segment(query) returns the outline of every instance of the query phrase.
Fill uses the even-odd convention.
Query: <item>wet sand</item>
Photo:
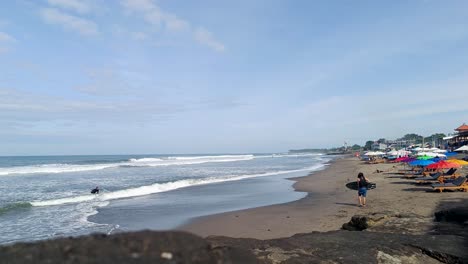
[[[304,198],[293,202],[225,213],[198,218],[178,228],[178,230],[188,231],[204,237],[214,235],[219,235],[240,238],[270,239],[274,238],[289,237],[295,234],[316,231],[322,232],[340,229],[343,223],[348,222],[353,215],[387,211],[416,214],[422,217],[432,218],[436,208],[440,210],[440,204],[450,204],[450,201],[456,201],[467,200],[468,194],[463,192],[447,192],[441,193],[427,192],[431,189],[430,185],[416,185],[413,180],[403,179],[400,175],[392,173],[404,167],[396,164],[366,164],[354,157],[346,157],[335,161],[325,170],[313,173],[305,177],[293,178],[295,191],[310,193]],[[347,182],[356,180],[358,172],[363,172],[369,180],[377,184],[377,188],[368,192],[367,206],[363,208],[358,207],[357,192],[344,187]],[[466,175],[467,171],[463,170],[461,175]]]

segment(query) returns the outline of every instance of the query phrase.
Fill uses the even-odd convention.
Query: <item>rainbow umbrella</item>
[[[432,159],[435,157],[427,156],[420,156],[416,158],[419,160],[427,160]]]
[[[397,162],[407,162],[407,160],[412,159],[408,157],[401,157],[394,160]]]
[[[458,159],[450,159],[452,160],[448,160],[448,162],[455,163],[461,165],[461,166],[468,165],[468,161],[466,161]]]
[[[433,162],[435,161],[429,160],[415,160],[410,162],[409,161],[409,165],[414,166],[428,166],[435,163]]]
[[[412,157],[408,157],[408,160],[407,158],[405,162],[404,160],[405,163],[409,163],[416,160],[416,159]]]
[[[443,160],[429,165],[426,167],[429,169],[446,169],[455,168],[459,168],[460,166],[459,164]]]

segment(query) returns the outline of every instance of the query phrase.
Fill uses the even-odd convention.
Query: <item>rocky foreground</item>
[[[162,232],[146,231],[116,234],[111,236],[97,234],[75,238],[63,238],[33,243],[20,243],[8,246],[0,247],[0,263],[183,263],[427,263],[468,263],[468,208],[461,207],[435,213],[435,219],[424,219],[414,215],[403,215],[393,212],[374,213],[370,215],[357,215],[344,225],[342,230],[323,233],[317,232],[298,234],[288,238],[267,240],[221,237],[209,237],[205,239],[185,232]]]

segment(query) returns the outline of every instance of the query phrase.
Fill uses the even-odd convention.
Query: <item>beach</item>
[[[467,192],[432,192],[430,185],[416,185],[414,180],[405,178],[396,172],[404,167],[400,164],[367,164],[353,157],[341,157],[331,162],[326,169],[313,172],[304,177],[288,178],[275,182],[294,187],[289,193],[300,193],[303,198],[289,202],[234,211],[193,218],[188,223],[168,231],[142,230],[131,232],[118,231],[111,234],[94,234],[76,237],[61,237],[30,243],[18,243],[0,247],[0,257],[15,263],[28,263],[32,257],[36,263],[63,263],[73,259],[83,263],[167,263],[261,263],[464,263],[468,263],[468,234],[466,228],[468,216]],[[377,188],[368,191],[367,207],[358,207],[357,192],[344,186],[347,182],[354,181],[358,172],[363,172],[370,181],[377,184]],[[157,204],[145,205],[146,222],[158,222]],[[123,215],[143,216],[137,207],[132,209],[127,204],[122,207],[110,207],[108,211],[123,211]],[[236,185],[222,184],[224,191],[242,188],[251,183],[251,178],[248,182],[240,181]],[[267,187],[264,181],[258,178],[255,187],[258,192]],[[203,194],[208,190],[195,186],[184,189],[194,195],[193,189]],[[288,194],[275,188],[277,192],[268,193],[273,197]],[[105,215],[102,219],[118,219]],[[467,171],[462,169],[460,174],[465,176]],[[134,221],[131,217],[126,217],[127,221]]]
[[[468,206],[467,192],[447,192],[439,193],[431,192],[431,185],[416,185],[414,180],[408,179],[403,179],[401,175],[394,173],[403,166],[396,163],[374,164],[367,164],[354,157],[345,157],[336,160],[324,170],[312,173],[308,176],[290,179],[296,182],[292,185],[296,191],[310,193],[305,198],[292,202],[225,213],[198,218],[178,228],[204,237],[211,236],[225,236],[237,238],[245,238],[268,239],[289,237],[295,234],[316,231],[324,232],[338,230],[355,215],[373,215],[384,212],[389,212],[393,215],[411,215],[420,222],[425,223],[409,230],[413,233],[420,234],[428,232],[432,225],[435,211],[462,205]],[[355,181],[359,172],[363,172],[368,179],[377,184],[377,189],[367,191],[367,207],[358,207],[357,192],[346,188],[345,184],[350,181]],[[461,175],[467,175],[466,169],[461,169]]]

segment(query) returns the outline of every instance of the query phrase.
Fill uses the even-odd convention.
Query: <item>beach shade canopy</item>
[[[433,151],[435,153],[445,153],[448,151],[446,150],[438,149]]]
[[[415,158],[411,157],[404,157],[405,160],[401,161],[407,163],[417,160]]]
[[[415,159],[422,160],[427,160],[432,159],[435,157],[431,156],[419,156]]]
[[[372,156],[385,155],[385,153],[383,152],[378,151],[376,152],[370,151],[364,154],[364,155],[368,156]]]
[[[405,149],[401,149],[399,150],[398,151],[398,155],[405,156],[406,156],[412,153],[411,151],[403,150]]]
[[[407,157],[401,157],[394,160],[397,162],[406,162],[406,160],[410,159]]]
[[[464,166],[468,165],[468,161],[457,159],[450,159],[452,160],[447,160],[447,161],[452,163],[456,163],[462,166]]]
[[[416,155],[418,156],[422,156],[437,157],[446,157],[446,155],[445,154],[430,152],[420,152]]]
[[[466,146],[463,146],[455,150],[456,151],[468,151],[468,145],[464,145]]]
[[[458,153],[454,152],[449,152],[445,153],[445,155],[446,157],[450,157],[458,155]]]
[[[413,149],[415,151],[430,151],[430,148],[418,147]]]
[[[441,161],[434,163],[427,166],[428,169],[446,169],[455,168],[459,168],[460,166],[459,164],[447,161]]]
[[[388,152],[387,151],[387,155],[395,156],[399,154],[399,152],[395,150],[393,150]]]
[[[414,166],[428,166],[435,163],[434,161],[430,160],[416,160],[409,162],[409,165]]]
[[[445,160],[447,158],[441,157],[437,157],[430,159],[435,162],[437,162],[441,160]]]

